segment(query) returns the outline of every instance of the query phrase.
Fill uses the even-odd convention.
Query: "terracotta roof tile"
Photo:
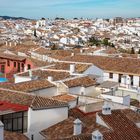
[[[92,140],[91,133],[96,130],[99,130],[103,135],[103,139],[106,140],[140,140],[140,129],[137,127],[136,127],[135,123],[128,119],[127,115],[131,115],[128,113],[127,114],[124,113],[129,111],[127,110],[113,110],[111,115],[103,115],[100,111],[98,114],[104,122],[108,125],[109,129],[97,124],[96,121],[96,114],[94,113],[86,115],[80,115],[80,118],[79,118],[82,122],[82,132],[80,135],[74,136],[73,133],[73,121],[76,119],[72,117],[71,117],[53,126],[41,131],[41,134],[49,140]],[[77,113],[76,109],[71,109],[74,110],[76,114]]]
[[[0,53],[0,58],[4,59],[8,59],[22,61],[26,59],[27,58],[15,55],[8,54]]]
[[[47,88],[55,87],[55,85],[51,83],[47,80],[30,80],[32,81],[28,81],[14,84],[8,85],[7,88],[9,89],[18,91],[31,92],[38,90],[44,89]]]
[[[61,94],[63,95],[60,95],[52,97],[54,99],[66,102],[75,101],[76,99],[77,98],[71,95],[65,94]]]
[[[64,70],[70,70],[70,64],[74,64],[75,63],[67,63],[59,62],[55,64],[55,65],[49,68],[53,69]],[[88,69],[91,65],[85,64],[75,64],[75,68],[75,72],[81,73]]]
[[[73,87],[82,86],[87,87],[91,86],[96,85],[96,80],[94,80],[87,76],[83,77],[80,77],[71,79],[64,82],[64,84],[70,88]]]
[[[118,58],[114,57],[98,56],[91,56],[81,55],[77,55],[67,59],[67,61],[82,62],[92,63],[97,66],[104,70],[109,71],[120,73],[125,73],[137,75],[140,75],[140,59],[130,58]]]
[[[32,73],[33,76],[36,76],[41,79],[45,79],[49,77],[47,76],[52,76],[53,78],[53,80],[56,80],[54,81],[59,80],[60,80],[70,77],[70,76],[69,72],[60,71],[46,70],[33,70]],[[29,72],[23,72],[25,73],[18,74],[18,76],[29,76]]]
[[[29,140],[29,138],[27,138],[24,134],[15,132],[4,131],[4,140]]]
[[[33,109],[38,109],[53,108],[68,106],[68,104],[64,102],[52,99],[45,97],[35,96],[27,94],[29,93],[24,93],[12,91],[4,89],[0,89],[0,101],[3,101],[15,104],[18,104],[28,106],[32,108]]]

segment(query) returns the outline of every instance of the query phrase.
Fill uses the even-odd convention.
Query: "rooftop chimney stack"
[[[10,48],[12,44],[10,41],[9,44]]]
[[[49,82],[53,81],[53,77],[52,76],[48,76],[48,81],[51,81]]]
[[[0,140],[4,140],[4,125],[0,120]]]
[[[111,109],[110,105],[106,102],[104,102],[104,104],[102,108],[102,114],[106,115],[110,115],[111,113]]]
[[[17,44],[15,41],[14,45],[16,46]]]
[[[83,85],[81,88],[81,95],[85,95],[85,87]]]
[[[29,77],[30,77],[34,76],[32,74],[32,72],[33,71],[29,70]]]
[[[77,135],[81,134],[82,130],[82,122],[78,119],[77,118],[74,122],[74,135]]]
[[[6,40],[6,43],[5,41],[7,47],[8,43]]]
[[[93,132],[92,135],[92,140],[103,140],[103,135],[97,130]]]
[[[83,53],[83,49],[80,49],[80,53]]]
[[[74,55],[74,53],[71,53],[72,58]]]
[[[75,72],[75,64],[70,64],[70,72],[71,74]]]

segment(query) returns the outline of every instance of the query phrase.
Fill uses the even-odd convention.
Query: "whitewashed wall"
[[[71,101],[67,104],[69,104],[69,107],[70,109],[76,107],[77,103],[77,100],[73,100],[75,101]]]
[[[76,94],[81,95],[81,91],[82,87],[80,86],[76,87],[69,88],[69,93],[74,94]],[[91,87],[86,87],[85,90],[85,94],[83,95],[91,95],[95,93],[96,92],[96,88],[93,86],[89,86]]]
[[[88,74],[100,76],[100,79],[99,77],[97,82],[103,82],[103,78],[104,74],[103,76],[104,71],[101,69],[94,65],[90,67],[84,72],[84,74]]]
[[[68,118],[68,107],[62,107],[60,108],[45,109],[39,110],[33,110],[30,108],[29,107],[28,116],[28,129],[27,134],[29,138],[33,133],[34,135],[34,140],[43,140],[39,133],[42,130],[47,128],[51,126]]]
[[[57,94],[57,87],[53,87],[49,88],[38,90],[31,92],[31,93],[45,97],[50,97],[58,95]]]
[[[31,77],[18,76],[15,76],[15,83],[26,82],[27,81],[31,81]]]
[[[122,97],[114,96],[103,94],[100,95],[105,99],[109,99],[114,102],[123,104],[124,105],[125,105],[129,106],[130,104],[130,96],[129,95],[127,96]]]

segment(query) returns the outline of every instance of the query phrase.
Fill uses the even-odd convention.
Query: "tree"
[[[133,47],[132,46],[131,53],[131,54],[135,54],[135,51]]]
[[[140,50],[139,48],[138,54],[140,54]]]
[[[79,19],[75,17],[75,18],[72,19],[77,20]]]
[[[115,46],[112,42],[111,47],[115,48]]]
[[[108,39],[103,39],[102,44],[106,46],[109,46],[110,45],[108,41]]]
[[[37,37],[36,33],[36,29],[34,29],[34,36]]]

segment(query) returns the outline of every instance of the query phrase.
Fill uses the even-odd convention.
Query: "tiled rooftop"
[[[53,126],[41,131],[41,134],[49,140],[53,140],[51,139],[58,140],[92,140],[91,133],[96,130],[99,130],[103,135],[103,139],[106,140],[140,140],[140,129],[137,127],[136,126],[134,122],[128,119],[128,116],[125,114],[126,110],[113,110],[111,115],[103,115],[100,111],[98,114],[105,123],[109,128],[109,129],[97,124],[96,121],[96,114],[92,113],[92,114],[76,116],[76,118],[71,116],[67,119]],[[74,136],[73,133],[73,121],[78,117],[82,122],[82,132],[80,135]],[[75,110],[76,115],[77,113],[80,114],[74,109],[71,110]],[[138,115],[135,113],[134,113],[134,114]]]
[[[61,80],[67,78],[71,77],[70,76],[69,72],[60,71],[46,70],[33,70],[32,73],[33,76],[36,76],[41,79],[46,79],[49,77],[47,76],[52,76],[53,78],[53,80]],[[29,76],[29,72],[23,72],[25,73],[18,74],[18,76]]]
[[[59,101],[52,99],[44,97],[30,95],[26,93],[17,92],[3,89],[0,89],[0,101],[3,101],[15,104],[18,104],[28,106],[32,108],[32,109],[36,109],[51,108],[59,107],[68,106],[67,103],[65,103],[61,101]]]
[[[33,92],[34,91],[48,88],[55,87],[55,85],[51,83],[47,80],[30,80],[32,81],[28,81],[14,84],[8,85],[7,88],[13,90],[27,92]]]
[[[66,102],[75,101],[76,99],[77,98],[71,95],[65,94],[61,94],[63,95],[60,95],[52,97],[52,98],[57,100]]]
[[[70,70],[70,64],[72,64],[72,63],[64,63],[64,62],[58,62],[58,63],[55,63],[55,65],[51,67],[50,67],[51,69],[58,69],[58,70]],[[88,64],[75,64],[75,72],[80,73],[84,72],[85,70],[87,70],[91,65],[88,65]],[[74,63],[73,63],[74,64]]]
[[[91,78],[87,76],[83,77],[79,77],[68,80],[63,83],[70,88],[73,87],[81,86],[88,87],[95,85],[96,85],[96,80],[94,80]]]
[[[108,71],[119,73],[125,73],[137,75],[140,75],[140,59],[130,58],[118,58],[114,57],[98,56],[91,56],[81,55],[77,55],[67,59],[67,61],[79,62],[83,62],[92,63],[102,69]]]

